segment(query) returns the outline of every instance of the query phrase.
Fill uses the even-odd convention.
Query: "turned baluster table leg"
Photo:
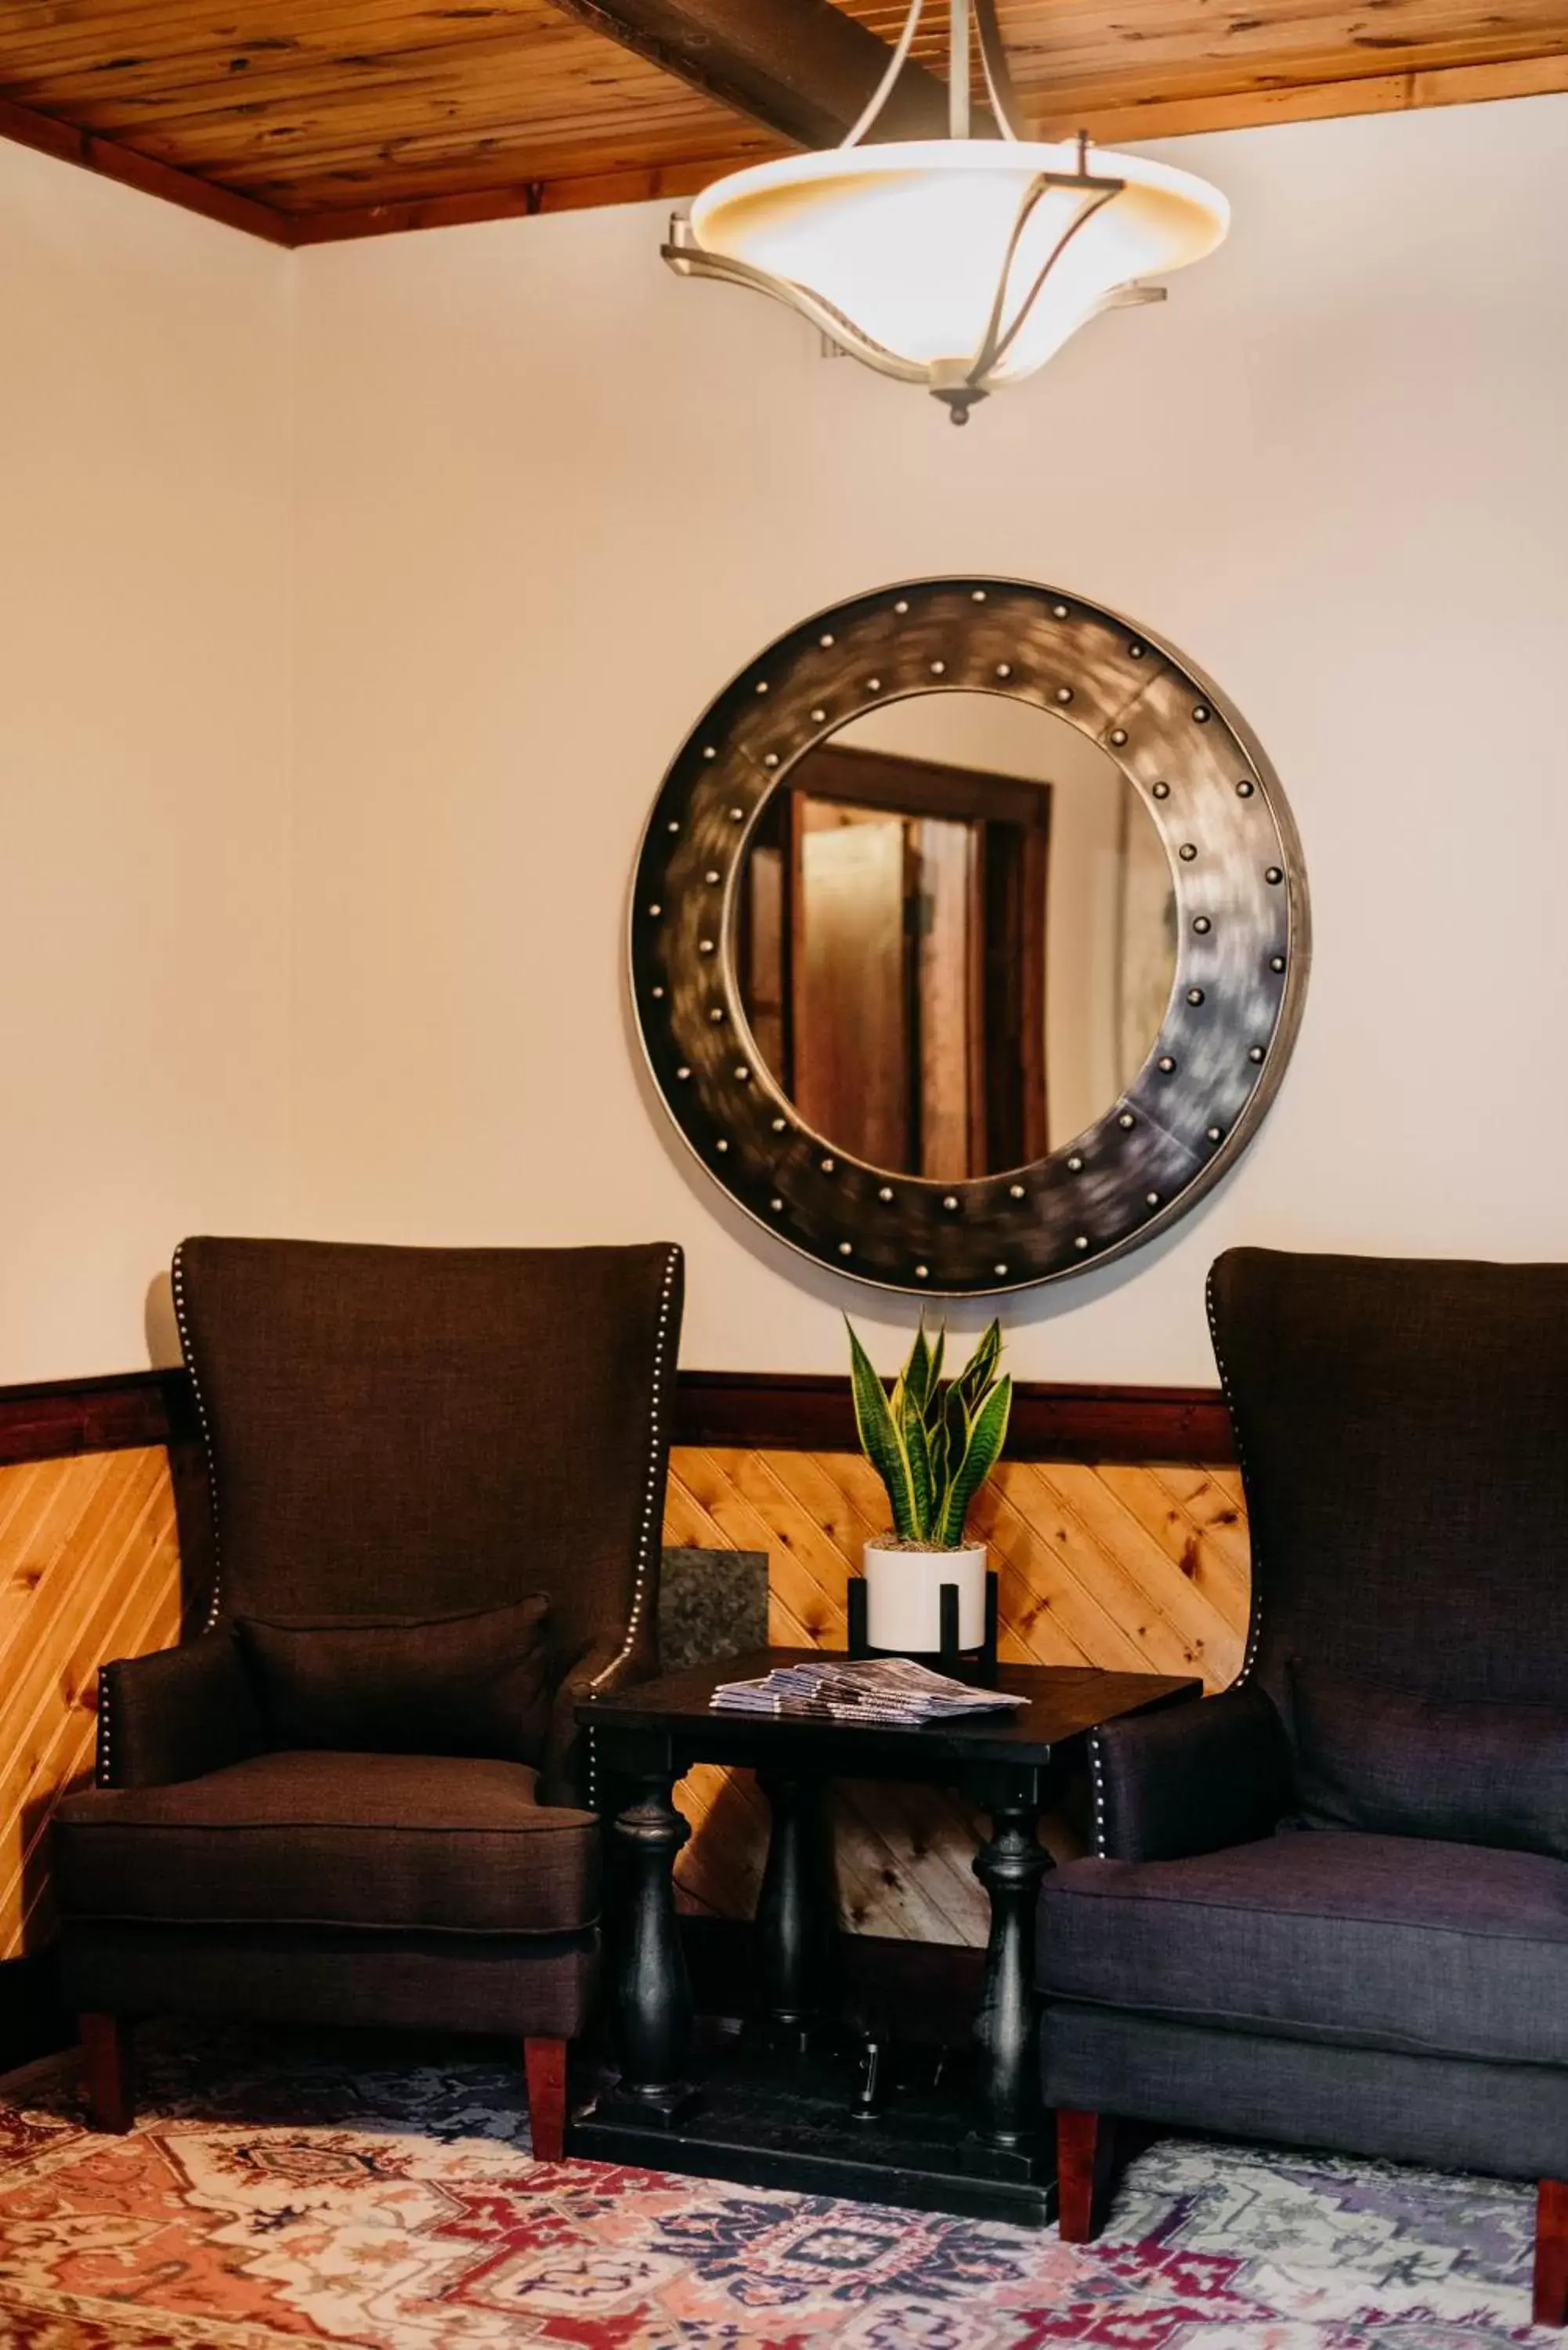
[[[764,2016],[781,2041],[802,2048],[827,2006],[836,1936],[836,1906],[831,1851],[823,1783],[817,1779],[764,1774],[758,1781],[770,1806],[771,1830],[756,1920]]]
[[[639,1779],[633,1802],[618,1817],[614,1829],[624,1860],[626,1914],[622,1919],[617,1987],[620,2064],[618,2095],[670,2122],[690,2108],[693,2095],[685,2075],[692,2023],[692,1999],[675,1907],[671,1869],[691,1829],[671,1803],[671,1778]]]
[[[996,2175],[1026,2177],[1033,2174],[1040,2154],[1041,2094],[1037,2042],[1040,2004],[1035,1981],[1036,1911],[1040,1883],[1052,1863],[1038,1840],[1040,1804],[1036,1794],[1004,1788],[993,1791],[987,1804],[992,1823],[991,1835],[972,1864],[988,1895],[992,1914],[981,1997],[973,2032],[977,2065],[978,2113],[975,2128],[965,2144],[966,2166]]]

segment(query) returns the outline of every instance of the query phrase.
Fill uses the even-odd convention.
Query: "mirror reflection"
[[[1060,1149],[1106,1112],[1144,1065],[1166,1013],[1176,961],[1174,896],[1167,850],[1148,810],[1107,753],[1063,719],[1022,702],[971,692],[933,692],[862,714],[808,753],[774,793],[750,844],[737,909],[736,972],[759,1053],[805,1122],[845,1152],[893,1172],[955,1181],[1012,1169]]]

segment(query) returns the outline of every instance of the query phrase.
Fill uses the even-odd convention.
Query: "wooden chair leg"
[[[564,2039],[531,2038],[524,2040],[524,2058],[533,2154],[536,2159],[554,2162],[563,2158],[567,2098],[567,2043]]]
[[[1071,2109],[1056,2110],[1057,2169],[1059,2199],[1059,2230],[1063,2241],[1084,2244],[1094,2240],[1103,2220],[1112,2166],[1115,2124],[1099,2114]]]
[[[1549,2179],[1539,2182],[1534,2269],[1533,2318],[1537,2325],[1561,2327],[1568,2324],[1568,2181]]]
[[[134,2116],[134,2086],[130,2025],[122,2018],[101,2013],[82,2013],[78,2022],[83,2055],[89,2126],[99,2130],[123,2134],[131,2128]]]

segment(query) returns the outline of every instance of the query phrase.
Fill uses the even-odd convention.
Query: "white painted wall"
[[[1553,1257],[1568,1255],[1568,1097],[1556,1072],[1559,1008],[1568,995],[1568,806],[1556,691],[1568,630],[1568,286],[1562,264],[1568,98],[1181,141],[1235,202],[1235,234],[1158,310],[1098,322],[1044,375],[953,432],[932,403],[817,353],[798,321],[732,291],[680,285],[658,266],[653,211],[591,213],[281,255],[36,157],[0,147],[0,816],[5,1150],[0,1164],[0,1379],[87,1372],[141,1360],[143,1297],[176,1236],[192,1226],[423,1240],[562,1242],[673,1234],[690,1253],[689,1364],[836,1368],[842,1305],[889,1333],[909,1309],[779,1253],[688,1161],[642,1078],[621,977],[625,886],[643,813],[687,724],[732,671],[809,609],[900,575],[989,568],[1064,584],[1167,632],[1216,675],[1262,734],[1299,815],[1314,892],[1318,960],[1296,1061],[1271,1120],[1231,1180],[1176,1233],[1122,1265],[1009,1304],[1015,1367],[1039,1378],[1206,1380],[1201,1274],[1228,1242]]]
[[[758,1367],[838,1367],[842,1306],[889,1331],[909,1309],[791,1258],[742,1219],[685,1157],[642,1079],[624,1001],[620,934],[628,863],[664,764],[704,702],[751,655],[815,607],[903,575],[992,568],[1075,588],[1168,634],[1219,679],[1262,735],[1300,817],[1315,903],[1317,963],[1294,1065],[1269,1123],[1232,1179],[1174,1234],[1119,1266],[1008,1304],[1015,1367],[1036,1378],[1207,1380],[1202,1274],[1228,1243],[1557,1258],[1568,1253],[1568,1093],[1557,1072],[1560,1008],[1568,997],[1568,772],[1556,706],[1568,633],[1568,289],[1560,236],[1568,194],[1568,99],[1504,105],[1259,130],[1172,148],[1231,193],[1237,227],[1220,256],[1176,280],[1168,307],[1100,321],[1039,379],[952,431],[935,406],[845,361],[826,364],[798,321],[738,292],[678,284],[658,266],[654,210],[603,212],[315,250],[302,256],[295,1221],[320,1232],[418,1240],[561,1242],[673,1234],[690,1253],[687,1362]]]
[[[291,279],[286,255],[50,160],[0,142],[0,1381],[84,1375],[145,1362],[148,1288],[185,1230],[266,1226],[281,1211],[286,1138],[287,718]]]

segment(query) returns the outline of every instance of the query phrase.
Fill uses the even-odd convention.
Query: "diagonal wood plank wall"
[[[61,1793],[90,1773],[98,1663],[165,1645],[179,1633],[182,1578],[168,1455],[161,1446],[24,1462],[0,1469],[0,1960],[47,1939],[49,1920],[45,1870],[47,1821]],[[1247,1608],[1248,1547],[1238,1473],[1228,1467],[1008,1462],[976,1509],[1002,1576],[1003,1641],[1012,1657],[1199,1672],[1212,1687],[1228,1679],[1239,1661]],[[767,1550],[774,1638],[805,1645],[843,1645],[846,1584],[863,1541],[887,1522],[875,1476],[859,1458],[836,1452],[684,1447],[673,1453],[666,1536],[671,1543]],[[974,1822],[951,1797],[867,1786],[840,1791],[836,1843],[843,1919],[851,1929],[956,1943],[983,1939],[984,1906],[969,1867],[976,1842]],[[688,1907],[722,1916],[750,1913],[765,1851],[766,1807],[744,1774],[695,1773],[681,1796],[696,1831],[681,1860],[680,1885]]]
[[[101,1660],[166,1646],[178,1635],[181,1610],[180,1564],[167,1452],[161,1447],[37,1461],[0,1469],[0,1961],[47,1940],[50,1923],[45,1870],[47,1822],[61,1794],[90,1776],[94,1747],[97,1668]]]
[[[973,1513],[1000,1575],[1002,1654],[1016,1659],[1200,1674],[1210,1688],[1224,1685],[1240,1667],[1249,1606],[1249,1544],[1238,1470],[1189,1463],[1144,1464],[1009,1461],[994,1475]],[[670,1543],[767,1550],[770,1560],[770,1637],[781,1643],[841,1648],[846,1637],[846,1584],[865,1539],[886,1528],[887,1507],[874,1472],[857,1454],[681,1447],[672,1457],[666,1536]],[[850,1930],[970,1944],[984,1941],[986,1906],[970,1868],[978,1840],[975,1819],[952,1796],[865,1785],[836,1792],[836,1844],[842,1923]],[[686,1906],[721,1916],[750,1914],[766,1847],[766,1807],[747,1774],[706,1770],[691,1774],[678,1797],[694,1829],[677,1872]],[[1046,1836],[1059,1851],[1075,1846],[1072,1821],[1050,1823]]]

